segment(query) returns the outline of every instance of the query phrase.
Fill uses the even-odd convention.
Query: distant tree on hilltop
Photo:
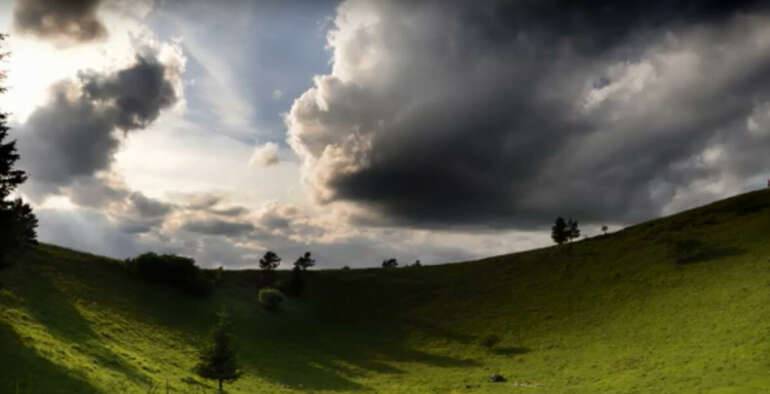
[[[204,378],[218,381],[219,393],[223,392],[223,382],[232,382],[240,378],[242,374],[239,368],[231,332],[231,328],[229,317],[225,311],[221,311],[218,316],[218,322],[211,334],[210,343],[199,353],[199,361],[195,369],[197,374]]]
[[[315,265],[315,260],[311,257],[311,253],[310,252],[306,252],[306,253],[298,258],[295,263],[294,262],[295,267],[299,267],[303,271]]]
[[[280,265],[281,259],[275,252],[271,251],[267,251],[264,255],[259,261],[259,265],[262,270],[274,270]]]
[[[568,241],[569,239],[569,231],[567,223],[562,217],[558,217],[555,222],[552,228],[552,232],[551,236],[554,242],[560,245]]]
[[[393,258],[391,258],[383,261],[382,266],[384,268],[397,268],[398,266],[398,264],[397,259]]]
[[[572,241],[579,238],[581,233],[579,227],[578,221],[571,218],[567,221],[567,236],[569,241]]]
[[[272,286],[275,281],[275,271],[280,264],[281,259],[274,251],[267,251],[259,261],[259,266],[261,270],[258,277],[257,284],[257,288],[263,288]]]

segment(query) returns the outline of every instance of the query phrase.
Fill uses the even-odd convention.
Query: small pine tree
[[[560,245],[567,241],[569,238],[568,228],[567,223],[562,217],[558,217],[555,221],[554,225],[552,228],[552,232],[551,236],[554,242]]]
[[[606,236],[608,231],[608,226],[604,225],[601,227],[601,231],[602,231],[604,236]]]
[[[196,367],[196,373],[200,376],[204,378],[218,381],[219,392],[223,392],[223,382],[232,382],[238,379],[243,374],[239,369],[231,331],[231,327],[228,314],[224,311],[218,313],[218,320],[217,324],[212,332],[209,345],[200,352],[199,358],[199,362]]]
[[[0,112],[0,267],[7,265],[7,258],[9,254],[37,243],[36,238],[36,230],[38,222],[30,206],[19,199],[9,199],[16,188],[27,180],[26,172],[13,168],[19,157],[16,146],[16,141],[6,141],[10,129],[7,123],[7,114]],[[0,61],[7,55],[6,53],[0,53]],[[6,35],[0,34],[0,41],[5,39]],[[4,92],[6,88],[0,87],[0,93]],[[5,75],[0,73],[0,81]]]
[[[417,260],[416,260],[413,266],[418,268],[421,267],[422,267],[421,261],[419,259]]]
[[[567,223],[567,237],[569,241],[571,241],[579,238],[580,236],[580,231],[578,221],[571,218],[570,218]]]
[[[304,271],[311,267],[315,266],[315,260],[311,257],[311,253],[310,252],[306,252],[306,253],[298,258],[294,264],[296,268],[297,267],[298,267]]]

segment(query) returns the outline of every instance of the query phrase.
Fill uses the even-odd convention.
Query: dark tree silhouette
[[[131,273],[146,281],[165,284],[182,290],[193,296],[204,297],[211,295],[214,290],[215,282],[214,277],[215,273],[208,274],[197,266],[194,259],[186,257],[167,254],[159,255],[151,251],[125,261],[126,266]],[[220,278],[222,273],[221,268],[218,272]]]
[[[6,141],[10,129],[7,123],[7,114],[0,112],[0,268],[8,263],[9,254],[23,249],[36,243],[36,230],[38,222],[29,205],[23,202],[20,198],[10,199],[11,195],[17,187],[26,181],[27,177],[25,172],[14,168],[15,164],[19,157],[16,147],[16,141]],[[6,57],[8,53],[0,53],[0,60]],[[7,35],[0,35],[0,41],[5,39]],[[5,92],[5,88],[0,86],[0,93]],[[0,72],[0,81],[5,75]]]
[[[271,251],[267,251],[264,255],[259,261],[260,269],[268,271],[274,270],[280,265],[281,259],[277,254]]]
[[[292,270],[290,279],[287,290],[287,294],[294,296],[299,296],[303,293],[305,286],[305,279],[301,268],[296,264]]]
[[[567,221],[567,237],[569,241],[572,241],[579,238],[580,236],[580,232],[579,225],[578,221],[571,218]]]
[[[608,227],[609,226],[603,225],[601,228],[601,230],[605,236],[607,235]]]
[[[218,321],[211,335],[210,341],[207,347],[201,350],[199,357],[199,362],[196,367],[196,371],[198,375],[204,378],[218,381],[219,392],[223,392],[223,382],[232,382],[238,379],[242,374],[239,368],[231,332],[231,328],[229,317],[225,311],[221,311],[218,316]]]
[[[555,221],[555,223],[552,228],[552,232],[551,236],[554,242],[560,245],[564,243],[569,240],[569,230],[566,221],[562,217],[558,217]]]
[[[295,267],[299,267],[303,271],[315,265],[315,260],[311,257],[311,253],[310,252],[306,252],[306,253],[298,258],[295,263],[294,262]]]
[[[420,259],[416,260],[413,266],[416,267],[422,267],[421,261],[419,260]]]
[[[257,287],[259,289],[272,286],[275,281],[275,270],[280,265],[281,259],[274,251],[267,251],[261,259],[260,258],[259,264],[261,271],[258,276]]]
[[[393,258],[389,259],[387,259],[383,261],[382,266],[384,268],[397,268],[398,266],[398,264],[397,259]]]

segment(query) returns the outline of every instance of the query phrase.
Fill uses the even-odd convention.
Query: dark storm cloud
[[[29,34],[60,43],[68,44],[92,41],[105,37],[107,32],[104,26],[97,16],[97,10],[101,2],[100,0],[17,0],[14,15],[14,28],[22,34]]]
[[[165,66],[153,58],[148,58],[139,56],[135,65],[127,69],[121,70],[113,75],[104,76],[97,73],[84,73],[81,77],[84,84],[83,89],[83,97],[91,102],[111,103],[113,107],[114,125],[123,130],[129,130],[143,128],[158,117],[161,110],[169,107],[175,103],[177,99],[172,81],[168,80]]]
[[[207,218],[205,219],[195,219],[187,221],[183,224],[181,228],[189,232],[198,233],[208,235],[220,235],[230,237],[244,235],[254,231],[255,228],[252,224],[234,221],[230,221],[214,218]]]
[[[172,205],[146,196],[140,192],[134,192],[129,195],[129,200],[131,204],[135,209],[136,212],[139,217],[148,218],[164,217],[172,211],[173,207]]]
[[[116,228],[126,233],[138,234],[152,231],[160,228],[168,217],[173,213],[180,211],[180,207],[154,198],[149,197],[138,191],[131,191],[128,187],[117,180],[109,178],[108,174],[101,174],[97,176],[79,177],[65,188],[59,191],[66,195],[76,206],[87,209],[93,209],[100,212],[114,222]]]
[[[33,113],[21,129],[19,136],[23,165],[28,171],[33,182],[50,186],[54,191],[58,187],[67,185],[82,177],[88,177],[109,168],[119,144],[118,131],[128,132],[144,128],[159,116],[160,111],[173,105],[177,99],[173,79],[178,77],[178,71],[164,65],[151,54],[138,57],[136,63],[129,67],[107,75],[91,72],[81,73],[79,81],[63,81],[52,88],[52,99]]]
[[[485,2],[403,2],[349,1],[341,5],[329,43],[334,52],[334,72],[316,78],[315,86],[296,100],[287,119],[290,143],[305,161],[308,182],[319,202],[351,202],[368,210],[356,220],[368,223],[404,224],[417,226],[476,225],[525,228],[544,225],[558,215],[575,215],[586,221],[632,221],[657,215],[675,199],[695,193],[703,181],[739,179],[765,169],[768,158],[737,166],[725,153],[718,162],[713,152],[737,152],[740,145],[769,147],[767,140],[759,140],[745,127],[748,117],[770,98],[770,20],[760,2],[676,1],[657,4],[648,2],[489,1]]]

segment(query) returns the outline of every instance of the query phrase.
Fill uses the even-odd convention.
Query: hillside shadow
[[[738,256],[744,254],[745,250],[736,247],[722,246],[708,243],[696,239],[674,240],[669,246],[671,252],[676,263],[680,265],[684,265],[714,261],[725,258]]]
[[[451,341],[467,345],[467,344],[476,343],[478,338],[473,336],[456,332],[439,326],[433,323],[423,320],[410,319],[405,323],[413,328],[431,336],[445,339]]]
[[[0,349],[2,349],[2,358],[0,358],[0,392],[5,393],[98,393],[97,389],[80,377],[67,372],[61,367],[38,355],[34,349],[27,347],[13,329],[5,323],[0,323]]]
[[[480,366],[476,360],[456,358],[415,349],[405,345],[402,341],[390,334],[387,339],[378,339],[378,333],[370,331],[368,335],[353,334],[354,330],[347,328],[348,335],[342,335],[326,332],[311,334],[313,339],[295,337],[296,333],[270,335],[273,343],[254,352],[250,349],[242,349],[245,366],[262,378],[295,390],[328,391],[362,391],[370,389],[354,381],[369,374],[390,375],[396,376],[406,373],[403,365],[414,364],[422,364],[440,368],[463,368]]]
[[[500,347],[492,350],[493,354],[501,356],[511,356],[525,354],[531,352],[531,349],[524,347]]]
[[[146,384],[150,381],[146,374],[132,365],[124,361],[120,356],[104,345],[104,339],[92,328],[91,324],[74,305],[74,300],[54,284],[51,274],[41,272],[35,274],[33,278],[29,278],[23,286],[17,286],[14,290],[16,294],[24,300],[24,309],[33,319],[45,327],[51,335],[74,345],[73,347],[92,359],[93,363],[122,374],[128,379],[137,383]]]

